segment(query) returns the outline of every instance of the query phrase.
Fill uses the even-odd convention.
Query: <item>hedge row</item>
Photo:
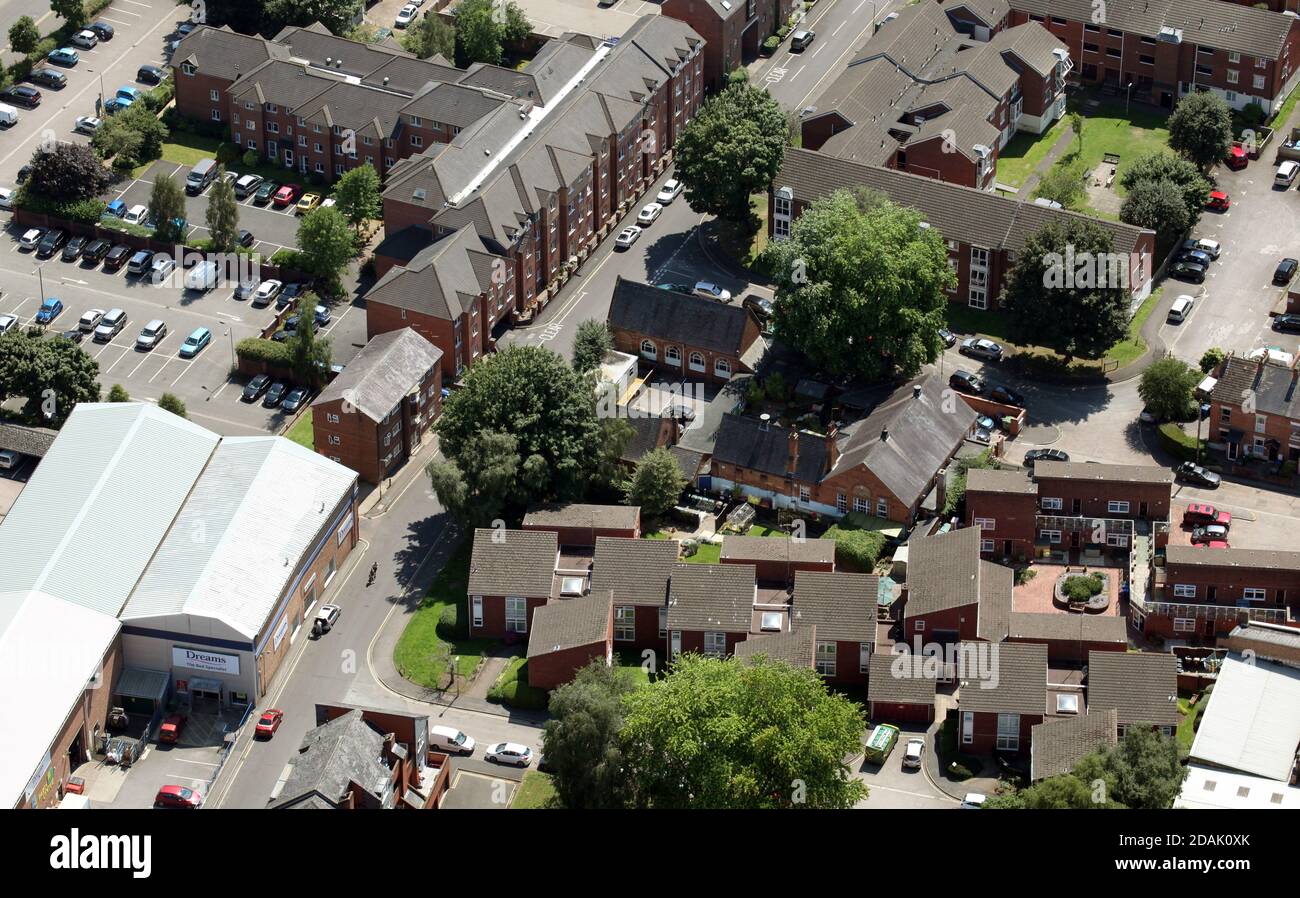
[[[255,337],[251,337],[241,340],[236,347],[236,353],[239,358],[287,369],[292,367],[293,359],[290,349],[286,343],[278,343],[272,340]]]
[[[51,216],[85,224],[94,224],[99,222],[106,209],[106,205],[102,200],[92,199],[69,201],[59,201],[22,189],[15,199],[15,206],[31,212]]]
[[[1185,433],[1178,424],[1167,422],[1158,427],[1158,435],[1161,446],[1168,453],[1183,461],[1195,461],[1197,454],[1197,442],[1196,438]]]
[[[864,573],[871,573],[887,542],[885,535],[879,531],[869,530],[848,529],[837,523],[825,532],[824,537],[836,541],[836,564],[846,564]]]

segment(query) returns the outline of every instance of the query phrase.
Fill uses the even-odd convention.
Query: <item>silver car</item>
[[[961,342],[960,350],[961,354],[990,361],[1000,361],[1003,356],[1003,349],[999,343],[983,338],[969,338]]]
[[[139,335],[136,342],[136,348],[144,351],[153,350],[163,339],[167,332],[167,326],[163,321],[155,319],[148,322]]]

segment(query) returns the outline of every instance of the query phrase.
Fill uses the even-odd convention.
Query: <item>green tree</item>
[[[92,199],[98,196],[108,187],[112,175],[88,145],[61,142],[52,150],[36,149],[31,159],[31,173],[23,189],[35,195],[63,202]]]
[[[1053,167],[1041,181],[1035,192],[1037,196],[1057,202],[1067,209],[1075,209],[1079,207],[1084,194],[1084,177],[1079,165],[1058,165]]]
[[[530,36],[534,27],[522,8],[516,3],[511,0],[505,4],[501,35],[502,43],[508,48],[517,50]]]
[[[153,181],[149,205],[150,214],[156,223],[155,238],[165,242],[177,242],[184,236],[179,225],[184,219],[186,214],[183,190],[171,176],[159,176]]]
[[[1094,787],[1071,772],[1042,780],[1024,789],[1000,792],[985,803],[984,809],[1018,809],[1041,810],[1068,809],[1114,809],[1122,806],[1106,797],[1108,790]]]
[[[1198,91],[1186,95],[1176,106],[1168,121],[1170,147],[1204,171],[1225,157],[1231,145],[1233,133],[1231,111],[1224,98],[1210,91]]]
[[[841,694],[830,692],[814,669],[761,659],[745,665],[735,658],[719,659],[687,654],[677,659],[665,677],[624,697],[625,715],[620,741],[626,758],[632,806],[662,808],[850,808],[867,795],[866,785],[854,778],[844,759],[860,753],[864,720],[862,709]]]
[[[782,163],[788,139],[789,127],[785,112],[766,90],[746,83],[732,86],[706,100],[699,113],[684,129],[676,145],[676,175],[685,184],[687,200],[694,211],[710,213],[730,221],[754,227],[755,221],[750,204],[751,195],[768,191]]]
[[[1188,770],[1181,763],[1180,750],[1176,740],[1145,724],[1130,725],[1117,745],[1107,747],[1082,759],[1072,772],[1079,779],[1090,784],[1106,782],[1108,799],[1127,808],[1150,810],[1170,808],[1180,791]]]
[[[625,672],[598,659],[580,670],[572,681],[557,689],[550,698],[549,709],[551,716],[543,730],[543,751],[553,771],[553,784],[562,805],[569,810],[622,808],[626,800],[628,784],[619,736],[623,723],[623,697],[637,688]]]
[[[298,321],[295,334],[288,342],[292,371],[297,382],[319,388],[323,383],[332,361],[332,348],[330,339],[317,337],[315,332],[314,303],[309,299],[300,302],[298,308]]]
[[[687,483],[676,458],[668,447],[658,447],[648,452],[638,461],[635,471],[626,486],[627,504],[641,507],[643,515],[649,518],[656,518],[664,514],[674,506]]]
[[[616,502],[621,500],[623,483],[626,475],[620,459],[636,433],[626,419],[619,417],[600,417],[596,459],[591,471],[590,498],[594,501]]]
[[[1072,133],[1074,134],[1078,145],[1076,152],[1081,153],[1083,148],[1083,142],[1084,120],[1081,114],[1077,112],[1071,112],[1069,116],[1069,120]]]
[[[1199,367],[1203,374],[1208,374],[1221,364],[1226,357],[1226,352],[1222,349],[1218,347],[1211,347],[1204,352],[1199,362]]]
[[[182,418],[187,418],[187,410],[184,402],[178,397],[171,393],[164,393],[160,398],[158,402],[158,407]]]
[[[1076,356],[1097,358],[1126,335],[1128,326],[1128,256],[1112,253],[1111,236],[1099,222],[1078,216],[1051,222],[1029,238],[1019,253],[1000,301],[1011,324],[1012,337],[1019,342],[1049,347],[1064,356],[1067,364]]]
[[[1187,211],[1188,228],[1193,227],[1198,222],[1211,187],[1209,183],[1195,164],[1172,153],[1161,151],[1155,151],[1139,157],[1126,167],[1119,180],[1124,191],[1131,191],[1141,182],[1169,180],[1180,190]]]
[[[1169,357],[1157,361],[1143,371],[1139,383],[1139,395],[1151,413],[1159,420],[1185,420],[1193,406],[1193,392],[1201,377],[1198,371],[1180,359]]]
[[[438,14],[424,16],[416,21],[401,38],[401,43],[406,50],[423,59],[427,59],[436,55],[450,61],[455,59],[456,32],[454,26],[447,22]]]
[[[355,252],[354,236],[344,215],[335,207],[321,207],[307,214],[299,223],[297,237],[300,255],[305,261],[310,272],[318,277],[323,285],[322,291],[329,296],[339,296],[343,291],[341,277]]]
[[[210,190],[206,214],[206,221],[213,249],[218,252],[230,253],[239,249],[239,208],[234,193],[233,184],[225,176],[225,166],[219,166],[217,177]]]
[[[114,384],[108,393],[106,401],[115,403],[132,401],[130,395],[122,385],[118,384]]]
[[[474,63],[498,64],[502,61],[503,51],[502,41],[503,24],[492,0],[464,0],[456,6],[453,13],[455,26],[455,61],[457,66],[466,67]]]
[[[1156,257],[1163,258],[1190,227],[1187,210],[1182,193],[1177,185],[1170,179],[1140,181],[1131,188],[1121,207],[1120,218],[1126,223],[1156,231]]]
[[[460,450],[466,459],[463,464],[452,461],[433,461],[425,468],[433,489],[441,504],[453,517],[471,527],[484,527],[501,516],[514,497],[514,488],[519,476],[520,462],[517,439],[510,434],[491,431],[470,434],[463,442]]]
[[[769,244],[767,259],[777,285],[774,327],[783,338],[831,373],[857,375],[870,380],[892,376],[897,368],[906,378],[914,375],[940,353],[939,328],[944,325],[945,290],[956,284],[943,239],[934,228],[922,228],[919,213],[874,195],[838,191],[811,204],[794,224],[790,239]]]
[[[261,6],[261,32],[268,34],[275,34],[287,26],[307,26],[320,21],[332,34],[343,35],[351,28],[355,17],[361,10],[361,0],[268,0],[261,4],[241,4],[241,8]],[[231,20],[231,24],[239,24],[242,31],[246,27],[243,23],[242,14]]]
[[[382,210],[382,193],[379,176],[372,165],[365,163],[346,172],[338,181],[335,188],[335,195],[338,209],[355,230],[359,231],[360,226],[367,220],[380,218]]]
[[[56,15],[64,20],[69,30],[75,31],[81,29],[87,21],[83,0],[49,0],[50,8]]]
[[[131,170],[141,163],[159,158],[169,133],[168,126],[140,103],[107,118],[92,139],[92,145],[102,158],[112,158],[114,168],[120,172]]]
[[[99,402],[100,394],[97,378],[99,370],[97,362],[72,341],[61,339],[45,339],[39,331],[33,332],[12,330],[0,337],[0,402],[24,398],[20,416],[28,423],[59,428],[78,402]]]
[[[605,356],[613,347],[612,335],[606,323],[597,319],[590,319],[580,323],[577,328],[573,353],[573,368],[581,373],[585,373],[597,370],[601,364]]]
[[[8,34],[10,46],[14,52],[25,56],[35,50],[41,40],[41,34],[32,17],[23,15],[10,28]]]

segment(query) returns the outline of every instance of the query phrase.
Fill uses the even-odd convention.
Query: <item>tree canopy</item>
[[[298,226],[297,239],[300,251],[299,256],[322,283],[322,292],[331,296],[338,296],[342,291],[342,276],[355,252],[355,241],[353,232],[343,214],[337,207],[320,207],[304,215]]]
[[[209,192],[208,203],[205,216],[213,249],[218,252],[234,252],[239,246],[239,209],[231,181],[225,177],[225,167],[218,168],[218,175]]]
[[[635,470],[626,487],[627,504],[641,507],[643,516],[651,518],[665,514],[674,506],[688,482],[676,458],[669,447],[663,446],[650,450],[637,463]]]
[[[185,219],[186,211],[183,191],[172,176],[159,176],[153,181],[149,205],[150,214],[155,222],[155,235],[160,241],[177,242],[184,236],[179,223]]]
[[[596,371],[600,366],[605,356],[613,347],[612,335],[606,323],[597,319],[590,319],[580,323],[577,328],[573,353],[573,368],[582,373]]]
[[[1152,230],[1156,233],[1156,257],[1163,258],[1191,225],[1183,195],[1178,186],[1170,179],[1138,181],[1130,190],[1121,207],[1120,218],[1126,223]]]
[[[938,330],[945,323],[946,289],[956,284],[942,237],[933,228],[922,228],[919,213],[878,196],[838,191],[811,204],[794,223],[790,239],[769,244],[767,258],[777,284],[774,329],[824,370],[875,379],[892,375],[895,368],[910,378],[940,353]]]
[[[91,199],[99,196],[107,187],[112,176],[88,144],[59,143],[52,149],[39,148],[33,153],[29,178],[23,189],[42,197],[64,202]]]
[[[62,424],[78,402],[99,402],[98,363],[76,344],[60,336],[47,339],[39,332],[14,329],[0,336],[0,403],[19,397],[26,400],[22,413],[23,420],[30,424],[57,428]]]
[[[1230,108],[1221,96],[1211,91],[1196,91],[1182,97],[1168,120],[1169,146],[1204,171],[1225,157],[1231,145],[1233,132]]]
[[[518,47],[532,31],[532,26],[521,8],[511,0],[503,4],[490,0],[463,0],[453,11],[455,27],[455,61],[457,66],[466,67],[474,63],[501,64],[507,48]]]
[[[456,34],[454,26],[436,14],[422,16],[406,30],[401,39],[402,47],[424,60],[437,54],[450,61],[455,60]]]
[[[382,194],[379,176],[373,167],[368,162],[348,171],[340,178],[335,187],[335,196],[338,208],[354,229],[358,229],[366,220],[380,217],[382,209]]]
[[[1139,383],[1139,395],[1153,415],[1160,420],[1185,420],[1189,415],[1194,404],[1193,392],[1201,377],[1200,372],[1180,359],[1169,357],[1154,362],[1143,371]]]
[[[549,704],[551,718],[545,725],[543,736],[544,753],[553,771],[553,783],[561,803],[568,809],[606,809],[622,807],[626,801],[628,784],[620,738],[623,721],[623,698],[636,688],[626,671],[605,664],[599,659],[578,671],[574,679],[553,692]]]

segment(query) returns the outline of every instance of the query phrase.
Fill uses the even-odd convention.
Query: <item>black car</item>
[[[111,247],[111,243],[103,239],[97,239],[87,243],[81,253],[81,257],[83,264],[88,263],[92,266],[97,265],[108,253]]]
[[[1184,280],[1196,283],[1201,283],[1205,280],[1206,266],[1195,262],[1179,262],[1171,267],[1170,274],[1174,277]]]
[[[959,369],[950,376],[949,383],[950,387],[959,391],[975,395],[981,395],[984,390],[984,383],[977,375]]]
[[[1202,250],[1198,249],[1184,249],[1180,254],[1177,261],[1188,262],[1192,262],[1204,265],[1207,269],[1213,261],[1213,257]]]
[[[15,85],[0,92],[0,102],[8,102],[28,108],[35,108],[40,104],[42,96],[39,90],[25,85]]]
[[[277,331],[270,338],[275,342],[286,342],[296,337],[296,329],[287,327]]]
[[[281,403],[288,389],[287,385],[281,381],[274,381],[267,390],[262,401],[263,407],[268,408],[275,408]]]
[[[282,403],[282,409],[287,412],[295,412],[302,408],[308,398],[309,394],[305,388],[298,387],[289,390]]]
[[[1284,313],[1274,317],[1272,324],[1273,329],[1281,332],[1300,333],[1300,314],[1294,313]]]
[[[113,246],[107,253],[104,258],[104,269],[107,271],[115,271],[123,266],[132,253],[131,247],[121,244]]]
[[[1217,488],[1221,482],[1220,475],[1192,462],[1184,462],[1175,469],[1175,476],[1177,480],[1209,488]]]
[[[136,81],[144,84],[156,85],[162,82],[166,78],[166,73],[161,69],[152,65],[142,65],[137,72]]]
[[[253,246],[256,241],[256,239],[252,232],[246,229],[240,229],[238,237],[238,242],[240,246],[247,247]]]
[[[259,374],[252,378],[246,385],[242,394],[242,400],[250,402],[255,401],[267,391],[271,384],[271,380],[269,376],[264,374]]]
[[[89,30],[95,33],[98,38],[103,41],[111,40],[115,34],[113,26],[106,22],[99,20],[88,26]]]
[[[79,257],[85,247],[87,242],[87,238],[82,236],[76,236],[69,240],[63,249],[61,256],[62,260],[66,262],[73,262]]]
[[[286,285],[277,296],[275,301],[277,309],[283,309],[296,302],[297,298],[303,293],[303,284],[295,282]]]
[[[52,229],[44,235],[37,248],[36,252],[37,258],[46,258],[51,256],[67,241],[67,232],[60,229]]]
[[[80,344],[84,338],[84,333],[78,328],[62,332],[62,337],[74,343]]]
[[[1010,388],[1003,385],[995,385],[990,392],[990,398],[994,401],[1015,406],[1023,407],[1025,404],[1025,399],[1024,395]]]
[[[1027,452],[1024,457],[1024,463],[1026,467],[1032,468],[1039,461],[1069,462],[1069,455],[1065,452],[1058,449],[1045,448],[1041,449],[1034,449]]]
[[[1300,263],[1295,258],[1283,258],[1275,270],[1272,281],[1276,285],[1284,285],[1289,283],[1293,278]]]
[[[772,300],[760,296],[756,294],[747,294],[742,301],[742,306],[754,313],[760,322],[767,323],[771,318],[774,311],[774,304]]]
[[[65,74],[56,70],[48,68],[38,68],[30,72],[27,79],[33,83],[56,89],[61,89],[66,86],[67,78]]]

